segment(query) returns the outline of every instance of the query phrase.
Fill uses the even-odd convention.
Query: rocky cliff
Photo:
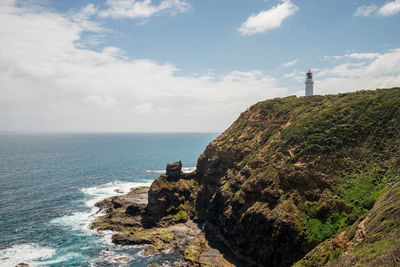
[[[127,234],[117,240],[131,240],[149,229],[158,229],[193,221],[206,230],[202,241],[213,239],[218,248],[224,248],[237,258],[218,264],[203,259],[213,245],[195,245],[191,243],[180,249],[187,264],[197,266],[231,266],[229,264],[259,266],[319,266],[327,264],[354,265],[370,261],[394,266],[398,261],[399,244],[398,239],[398,206],[389,203],[398,203],[400,174],[400,88],[394,88],[324,96],[278,98],[257,103],[244,112],[226,131],[209,144],[198,160],[196,171],[190,174],[182,174],[180,161],[167,166],[167,174],[156,179],[149,190],[148,206],[131,207],[131,216],[141,216],[141,230]],[[372,249],[375,256],[373,261],[366,256]]]
[[[316,245],[349,227],[359,219],[367,215],[377,199],[400,178],[400,88],[386,90],[364,91],[352,93],[304,98],[291,97],[269,100],[256,104],[241,114],[231,127],[209,145],[199,159],[195,179],[198,184],[196,196],[194,218],[205,223],[208,229],[239,257],[250,264],[262,266],[289,266],[299,260]]]

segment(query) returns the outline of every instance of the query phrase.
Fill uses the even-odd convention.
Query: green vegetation
[[[306,217],[307,222],[305,227],[308,235],[308,240],[312,243],[317,244],[326,239],[334,235],[347,226],[346,221],[346,214],[342,215],[343,214],[336,214],[336,220],[328,218],[329,219],[322,219]]]
[[[336,189],[335,199],[316,204],[307,211],[304,215],[306,223],[305,228],[308,234],[308,240],[313,243],[317,244],[326,239],[343,230],[348,226],[352,224],[359,218],[369,213],[369,211],[373,206],[378,197],[382,194],[385,184],[384,172],[375,166],[369,166],[368,168],[355,174],[343,178],[344,183],[340,184]]]
[[[397,266],[400,262],[400,220],[400,182],[390,186],[390,190],[383,193],[367,216],[363,217],[359,220],[349,229],[341,233],[342,239],[337,236],[332,239],[329,239],[319,245],[294,265],[295,267],[322,266],[329,262],[334,266]],[[332,248],[341,243],[342,248]],[[360,233],[361,230],[363,232],[356,237],[356,232]]]
[[[177,209],[178,209],[178,212],[172,217],[176,220],[180,220],[186,218],[187,214],[187,212],[185,206],[182,204],[180,204]]]
[[[203,155],[200,171],[208,176],[197,178],[201,189],[197,196],[198,217],[209,221],[216,225],[231,247],[246,248],[242,256],[251,258],[261,265],[272,265],[275,261],[283,265],[292,263],[318,244],[328,242],[342,231],[355,231],[352,225],[368,215],[374,206],[399,178],[400,174],[400,88],[393,88],[323,96],[278,98],[257,103],[241,114],[231,127],[209,145]],[[316,258],[309,257],[306,266],[341,260],[345,245],[339,248],[323,247]],[[393,225],[383,219],[379,224],[385,224],[386,229],[393,229]],[[281,262],[280,255],[289,255],[286,262]],[[286,239],[289,232],[293,241],[290,245]]]

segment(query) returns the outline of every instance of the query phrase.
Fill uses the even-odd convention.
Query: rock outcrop
[[[114,241],[121,244],[151,244],[148,252],[178,250],[188,265],[203,265],[204,256],[213,251],[214,247],[209,244],[210,237],[224,249],[232,254],[246,266],[310,266],[350,264],[356,265],[380,263],[396,266],[398,259],[398,226],[400,222],[388,213],[397,214],[397,208],[391,202],[397,203],[400,168],[400,88],[332,95],[298,98],[294,96],[269,100],[258,103],[248,109],[223,133],[209,144],[198,160],[196,171],[189,174],[182,173],[180,162],[168,165],[166,174],[157,178],[150,187],[147,207],[135,205],[128,209],[122,204],[124,213],[129,217],[141,216],[141,226],[131,225],[138,228],[115,236]],[[190,235],[192,220],[205,230],[205,235]],[[190,237],[183,247],[167,246],[175,243],[183,233]],[[228,263],[222,259],[221,263],[213,262],[210,266],[223,266]],[[114,211],[118,205],[111,201],[106,207],[112,206]],[[372,259],[367,257],[368,252],[376,256]],[[187,228],[183,231],[175,231],[181,227]]]
[[[142,215],[147,207],[149,187],[142,187],[133,188],[128,194],[107,198],[95,204],[95,205],[101,209],[98,211],[106,211],[105,215],[99,217],[92,223],[91,227],[100,230],[110,230],[124,232],[128,232],[134,229],[142,229]]]
[[[359,218],[368,214],[375,201],[384,190],[391,187],[398,179],[400,162],[400,88],[386,90],[366,91],[344,94],[303,98],[290,97],[265,101],[252,106],[237,119],[231,127],[209,145],[198,160],[196,179],[198,186],[196,201],[196,219],[205,223],[210,231],[222,241],[239,257],[250,265],[275,266],[289,266],[299,260],[316,245],[350,226]]]
[[[143,187],[133,188],[128,194],[110,197],[95,204],[106,214],[97,218],[90,226],[99,230],[111,230],[115,232],[112,237],[112,242],[119,245],[146,245],[143,255],[150,256],[161,254],[171,254],[176,256],[173,266],[223,266],[230,267],[234,266],[221,251],[210,245],[210,238],[206,238],[203,225],[195,223],[190,219],[194,209],[194,194],[196,186],[194,179],[195,173],[183,173],[181,162],[168,164],[166,174],[159,177],[152,183],[151,187]],[[111,263],[116,260],[110,259]]]
[[[149,198],[149,202],[144,219],[146,227],[157,226],[166,226],[175,223],[184,222],[188,220],[193,211],[194,201],[194,193],[196,190],[196,184],[194,179],[195,171],[191,173],[182,173],[182,164],[180,161],[170,164],[168,164],[166,168],[166,174],[159,177],[152,183],[148,196]]]

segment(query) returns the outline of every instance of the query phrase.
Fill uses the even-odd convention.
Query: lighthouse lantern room
[[[314,82],[313,79],[312,72],[309,70],[306,75],[305,86],[305,95],[306,97],[314,95],[313,94],[313,86]]]

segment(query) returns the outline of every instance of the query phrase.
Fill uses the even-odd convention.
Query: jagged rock
[[[136,216],[143,215],[147,206],[146,204],[140,204],[132,203],[134,204],[130,204],[126,209],[126,213],[130,215],[131,216]]]
[[[160,226],[166,226],[172,223],[178,223],[186,221],[192,213],[194,208],[194,201],[195,183],[194,179],[188,179],[194,174],[183,175],[181,170],[182,162],[175,162],[175,163],[167,165],[167,171],[169,168],[172,172],[166,172],[173,176],[162,175],[156,179],[152,184],[149,191],[149,199],[148,200],[149,204],[143,217],[143,223],[148,227],[157,225]],[[179,172],[181,176],[177,176]]]
[[[152,256],[160,254],[173,254],[181,255],[182,262],[174,262],[172,266],[233,266],[218,250],[210,246],[200,225],[187,220],[188,216],[185,215],[184,223],[180,223],[174,216],[168,215],[170,222],[164,219],[162,227],[143,228],[142,226],[133,226],[131,221],[141,221],[148,217],[148,209],[143,210],[143,206],[135,202],[128,204],[131,199],[138,200],[138,196],[145,188],[134,189],[125,196],[120,196],[107,199],[97,205],[106,210],[106,215],[100,217],[91,225],[95,228],[100,229],[109,229],[116,232],[112,237],[112,242],[119,245],[146,245],[143,256]],[[193,201],[193,199],[189,198],[192,192],[189,185],[194,181],[183,180],[183,179],[173,182],[166,181],[165,177],[161,176],[152,184],[157,186],[157,190],[152,189],[159,193],[162,191],[170,202],[172,197],[179,199],[179,194],[186,196],[188,201]],[[116,258],[110,259],[100,264],[105,264],[116,263]],[[115,209],[112,201],[121,203],[121,207]],[[178,209],[169,209],[171,213],[183,211]],[[160,206],[159,200],[153,205]],[[187,261],[183,261],[185,256]]]
[[[178,162],[167,164],[166,171],[167,180],[170,181],[176,181],[182,178],[183,176],[182,168],[182,164],[181,161],[178,161]]]
[[[138,187],[132,189],[128,194],[111,197],[98,202],[96,206],[102,210],[106,211],[106,215],[98,217],[90,226],[99,230],[108,230],[121,231],[129,229],[131,227],[138,228],[142,228],[142,219],[141,215],[146,208],[148,200],[148,195],[149,187]],[[138,214],[137,214],[133,211],[138,211]]]
[[[119,258],[115,258],[114,261],[117,263],[124,263],[132,261],[132,259],[128,257],[117,257]]]
[[[123,256],[124,257],[110,257],[102,261],[97,263],[99,265],[110,265],[121,264],[125,264],[131,262],[132,260],[131,258]]]
[[[174,238],[174,236],[171,229],[165,228],[151,228],[149,229],[145,229],[138,231],[133,232],[130,234],[119,233],[112,236],[113,243],[123,245],[134,245],[155,244],[160,242],[162,243],[169,244]]]
[[[95,206],[100,208],[100,210],[108,210],[110,211],[115,209],[122,208],[126,209],[129,205],[135,204],[142,205],[147,205],[148,199],[148,195],[149,187],[143,186],[139,187],[133,188],[132,189],[128,194],[115,196],[107,198],[96,203]]]

